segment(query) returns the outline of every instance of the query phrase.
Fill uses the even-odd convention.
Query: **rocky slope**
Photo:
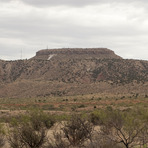
[[[60,49],[46,50],[42,50],[36,53],[36,56],[31,59],[27,60],[7,61],[0,61],[0,97],[32,97],[36,96],[69,95],[83,94],[90,93],[108,93],[112,94],[123,93],[135,93],[148,94],[148,61],[132,60],[125,60],[118,56],[112,51],[108,49],[104,48],[98,48],[94,49]]]

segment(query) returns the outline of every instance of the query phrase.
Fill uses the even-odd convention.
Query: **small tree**
[[[24,148],[22,147],[29,148],[40,148],[46,141],[46,129],[43,127],[40,128],[40,130],[35,130],[31,123],[24,123],[26,124],[22,124],[17,127],[13,127],[15,128],[13,129],[8,137],[8,142],[9,142],[11,147],[14,148]]]
[[[24,147],[24,143],[20,140],[19,135],[17,131],[17,130],[14,129],[10,132],[12,133],[8,133],[10,134],[7,136],[8,143],[9,143],[11,148],[23,148]]]
[[[140,146],[143,146],[148,147],[148,125],[146,125],[144,129],[142,131],[139,137],[140,142]]]
[[[40,130],[40,127],[44,126],[48,129],[52,127],[54,125],[55,121],[54,116],[46,113],[41,110],[35,109],[34,110],[30,110],[28,111],[29,115],[30,121],[31,122],[33,127],[34,127],[35,130]]]
[[[108,111],[108,110],[104,113],[106,114],[105,117],[107,118],[99,118],[99,120],[104,119],[100,122],[101,128],[99,134],[101,134],[104,139],[108,139],[118,144],[118,143],[122,143],[126,148],[129,148],[140,144],[139,136],[140,136],[142,132],[145,127],[145,124],[140,120],[133,114],[127,113],[123,113],[120,111],[116,110],[112,110]]]
[[[23,116],[18,119],[15,121],[16,125],[15,123],[14,125],[14,121],[12,125],[11,124],[10,133],[7,138],[9,143],[12,148],[39,148],[43,146],[46,143],[47,139],[46,134],[47,136],[47,129],[51,127],[55,122],[55,121],[51,115],[47,115],[47,114],[40,110],[32,110],[34,111],[29,111],[29,112],[28,116]]]
[[[49,143],[47,147],[48,148],[65,148],[80,147],[84,146],[84,142],[88,140],[89,141],[91,141],[92,137],[93,128],[93,124],[80,115],[73,114],[71,117],[68,121],[64,121],[63,126],[61,129],[61,131],[57,133],[54,133],[54,136],[55,140]]]
[[[86,140],[91,140],[93,128],[93,126],[90,122],[85,119],[80,115],[72,115],[71,119],[65,123],[65,124],[62,130],[64,134],[64,137],[67,139],[71,146],[79,146],[79,147],[83,145]]]

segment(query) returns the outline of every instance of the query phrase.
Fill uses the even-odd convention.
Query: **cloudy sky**
[[[103,47],[108,48],[112,50],[117,54],[124,58],[128,58],[148,60],[148,0],[0,0],[0,59],[10,60],[21,59],[21,51],[22,53],[22,58],[29,58],[35,55],[36,51],[41,49],[54,48],[70,48],[82,47],[86,48],[93,47]]]

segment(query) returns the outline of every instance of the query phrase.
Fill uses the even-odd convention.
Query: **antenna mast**
[[[22,59],[22,48],[21,50],[21,61]]]

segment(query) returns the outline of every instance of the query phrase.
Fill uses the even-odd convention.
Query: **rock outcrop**
[[[78,59],[80,58],[91,59],[89,58],[105,59],[103,58],[108,59],[121,59],[121,57],[117,56],[112,50],[105,48],[64,48],[60,49],[47,49],[41,50],[37,52],[35,57],[33,58],[37,59],[41,59],[44,60],[49,59],[47,58],[51,55],[55,55],[59,58],[72,58],[74,57]]]

